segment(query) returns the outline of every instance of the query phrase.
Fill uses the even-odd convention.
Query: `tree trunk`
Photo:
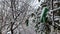
[[[11,22],[11,34],[13,34],[13,22]]]
[[[3,34],[1,32],[0,30],[0,34]]]
[[[2,34],[1,29],[0,30],[0,34]]]

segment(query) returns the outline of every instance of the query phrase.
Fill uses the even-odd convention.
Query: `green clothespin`
[[[41,14],[40,20],[42,23],[46,22],[46,18],[47,12],[50,10],[46,7],[44,7]]]

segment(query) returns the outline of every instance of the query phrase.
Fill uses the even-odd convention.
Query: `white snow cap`
[[[8,32],[7,33],[7,34],[11,34],[11,31],[10,31]]]

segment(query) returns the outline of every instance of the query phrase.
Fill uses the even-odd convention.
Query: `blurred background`
[[[0,34],[60,34],[60,0],[0,0]],[[44,10],[44,6],[45,8],[46,6],[49,11],[47,13],[46,17],[46,21],[44,23],[40,21],[41,18],[39,17],[43,16],[40,14],[44,12],[43,8]]]

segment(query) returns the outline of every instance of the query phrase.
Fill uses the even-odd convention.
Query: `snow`
[[[31,0],[30,3],[31,6],[35,9],[36,9],[40,6],[43,1],[44,3],[44,0],[40,0],[40,2],[37,1],[39,0]]]

